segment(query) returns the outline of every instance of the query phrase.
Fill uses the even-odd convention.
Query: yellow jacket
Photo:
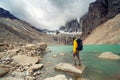
[[[73,53],[76,54],[76,50],[78,46],[77,41],[77,40],[76,38],[73,42]]]

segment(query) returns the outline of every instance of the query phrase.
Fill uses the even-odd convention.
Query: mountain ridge
[[[78,20],[76,19],[74,19],[70,21],[65,24],[65,26],[60,27],[59,30],[66,32],[71,32],[69,33],[74,32],[81,32],[82,30]]]
[[[18,21],[18,18],[13,15],[8,11],[0,7],[0,18],[4,18],[17,19]]]
[[[2,11],[4,11],[0,13],[0,17],[1,15],[0,20],[0,43],[6,43],[4,42],[9,43],[7,42],[11,43],[15,43],[13,42],[20,43],[32,43],[44,41],[45,43],[45,41],[48,42],[48,40],[52,41],[52,37],[48,35],[44,34],[40,32],[32,26],[24,21],[21,20],[15,17],[10,17],[13,16],[12,14],[2,8],[1,12]],[[4,16],[2,15],[5,15],[4,12],[7,14],[8,12],[8,15]]]

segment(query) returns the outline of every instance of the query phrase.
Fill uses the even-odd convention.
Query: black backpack
[[[77,43],[78,45],[77,50],[82,50],[83,48],[83,44],[81,39],[77,39]]]

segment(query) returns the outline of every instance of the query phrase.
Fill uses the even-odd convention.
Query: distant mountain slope
[[[84,44],[120,44],[120,14],[118,14],[118,15],[114,17],[114,18],[109,20],[105,23],[97,27],[84,41]]]
[[[6,18],[15,19],[19,19],[17,18],[10,13],[9,11],[5,10],[2,8],[0,8],[0,18]]]
[[[4,42],[15,43],[13,42],[22,43],[27,43],[38,42],[45,41],[43,42],[48,41],[53,39],[48,35],[41,33],[34,28],[29,24],[23,21],[18,19],[11,14],[7,11],[1,8],[0,9],[0,43]]]

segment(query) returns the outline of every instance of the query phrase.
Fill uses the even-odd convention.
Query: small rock
[[[25,80],[36,80],[36,78],[31,76],[27,76],[26,75]]]
[[[12,66],[16,66],[17,64],[17,62],[13,61],[11,63]]]
[[[65,56],[65,54],[63,53],[58,54],[61,56]]]
[[[88,80],[90,79],[83,78],[79,78],[76,80]]]
[[[46,62],[49,64],[51,64],[51,62]]]
[[[33,72],[33,76],[36,76],[41,74],[42,73],[38,71],[34,73]]]
[[[24,71],[24,68],[20,67],[15,71],[22,72]]]
[[[52,77],[44,79],[45,80],[68,80],[65,75],[57,75],[54,77]]]
[[[34,72],[26,71],[25,76],[31,76],[33,73]]]
[[[56,56],[58,55],[53,55],[54,58],[58,57]]]
[[[71,80],[72,80],[72,78],[68,79]]]
[[[46,62],[48,63],[44,64],[48,67],[49,66],[53,63],[49,62]]]
[[[24,68],[26,71],[29,67],[30,66],[24,66]]]

